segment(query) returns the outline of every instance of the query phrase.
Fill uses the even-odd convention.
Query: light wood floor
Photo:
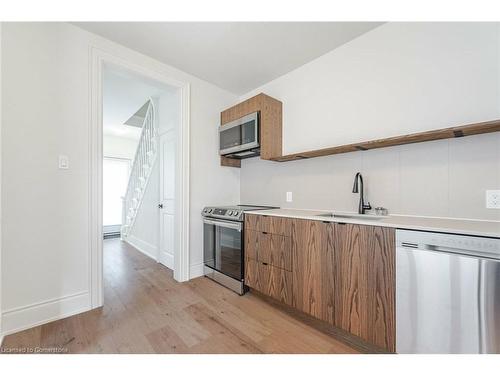
[[[250,293],[240,296],[203,277],[182,284],[174,281],[170,270],[152,260],[118,239],[104,240],[104,264],[105,298],[104,307],[14,334],[4,338],[3,349],[22,348],[61,348],[70,353],[355,353],[355,350],[327,335],[308,326]]]

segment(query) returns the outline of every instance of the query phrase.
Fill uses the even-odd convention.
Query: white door
[[[160,156],[160,240],[159,262],[173,270],[174,266],[175,227],[175,213],[176,163],[176,137],[175,130],[171,130],[160,136],[159,144]]]

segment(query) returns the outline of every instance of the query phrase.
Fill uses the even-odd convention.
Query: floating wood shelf
[[[305,159],[350,152],[367,150],[409,144],[437,140],[467,136],[500,131],[500,120],[494,120],[485,122],[471,124],[441,129],[434,130],[406,135],[398,136],[339,146],[291,154],[273,158],[270,160],[282,162]]]

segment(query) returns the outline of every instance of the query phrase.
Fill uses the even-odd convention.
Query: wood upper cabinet
[[[267,95],[261,93],[221,112],[221,126],[247,115],[255,112],[259,112],[260,153],[260,158],[266,160],[271,160],[282,156],[282,102]],[[241,164],[239,159],[233,159],[221,156],[221,165],[225,166],[240,167]]]

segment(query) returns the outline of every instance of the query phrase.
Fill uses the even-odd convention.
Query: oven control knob
[[[235,211],[233,214],[234,216],[238,216],[239,214],[239,212]]]
[[[233,211],[230,210],[226,213],[230,216],[231,216],[233,212]]]

